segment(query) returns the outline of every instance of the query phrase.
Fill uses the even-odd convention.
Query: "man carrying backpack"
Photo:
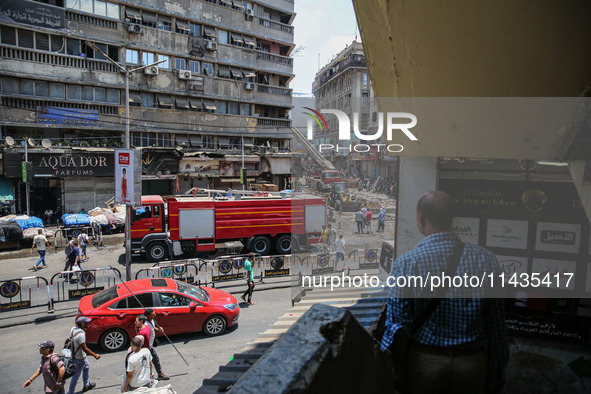
[[[85,260],[88,260],[88,257],[86,253],[87,246],[89,242],[89,239],[87,234],[86,233],[86,229],[82,229],[81,232],[78,237],[78,243],[80,247],[80,260],[81,258],[81,261],[83,256]]]
[[[89,380],[89,363],[87,359],[87,352],[98,360],[101,356],[95,353],[87,347],[86,342],[85,331],[92,319],[84,316],[81,316],[76,319],[76,327],[73,327],[70,332],[70,338],[72,338],[72,346],[73,352],[72,356],[74,360],[76,368],[76,372],[72,377],[69,388],[69,394],[73,394],[75,390],[78,380],[82,373],[84,383],[83,392],[89,391],[95,387],[97,383],[91,383]]]
[[[23,385],[24,388],[28,388],[35,379],[40,375],[42,375],[44,380],[44,393],[64,394],[64,379],[65,369],[64,362],[59,359],[59,355],[53,352],[55,345],[53,341],[46,341],[39,344],[40,352],[42,356],[41,362],[38,368],[35,372]]]

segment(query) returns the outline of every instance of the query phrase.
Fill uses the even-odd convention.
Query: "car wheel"
[[[267,255],[269,252],[271,248],[271,243],[268,237],[264,236],[255,236],[250,243],[250,251],[262,255]]]
[[[226,322],[224,318],[218,315],[214,315],[206,319],[203,325],[203,331],[206,335],[211,336],[215,336],[219,335],[224,332],[226,326]]]
[[[279,254],[290,254],[291,250],[291,235],[286,234],[277,238],[275,246],[276,249]]]
[[[157,241],[149,244],[146,251],[146,255],[147,259],[151,262],[158,262],[162,261],[166,259],[168,253],[168,249],[166,243],[161,241]]]
[[[101,337],[100,340],[100,344],[102,348],[106,351],[112,351],[112,352],[121,350],[125,348],[127,344],[128,340],[128,335],[124,330],[115,328],[107,330]]]

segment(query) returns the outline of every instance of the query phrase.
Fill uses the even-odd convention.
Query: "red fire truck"
[[[156,262],[188,253],[210,253],[236,246],[236,241],[240,241],[245,248],[262,255],[268,255],[273,247],[278,254],[291,254],[292,241],[298,246],[320,242],[321,228],[327,222],[326,198],[312,195],[297,195],[291,196],[287,193],[275,194],[260,192],[252,195],[206,196],[175,196],[167,197],[166,201],[159,195],[142,196],[142,206],[132,209],[131,236],[132,252],[144,252],[149,261]]]

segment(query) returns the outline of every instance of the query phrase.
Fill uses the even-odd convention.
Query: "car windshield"
[[[111,287],[106,289],[94,295],[92,299],[92,306],[95,308],[117,297],[118,297],[117,288],[117,286],[113,286]]]
[[[190,285],[183,282],[175,281],[177,284],[179,293],[180,292],[196,298],[201,301],[208,302],[209,300],[209,296],[206,291],[201,288],[197,286]]]

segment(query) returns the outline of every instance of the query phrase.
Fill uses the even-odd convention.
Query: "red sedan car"
[[[156,322],[165,329],[165,334],[170,335],[200,331],[210,336],[219,335],[228,327],[235,325],[239,319],[240,310],[235,297],[221,290],[196,286],[170,279],[155,278],[133,280],[106,289],[96,294],[83,297],[80,301],[78,315],[92,318],[86,333],[86,342],[98,344],[107,351],[115,351],[125,348],[129,340],[137,334],[134,323],[137,316],[144,313],[144,308],[152,308],[157,314]]]

